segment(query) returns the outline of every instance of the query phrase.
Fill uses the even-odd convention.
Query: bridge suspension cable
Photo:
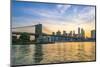
[[[21,28],[30,27],[34,27],[36,25],[29,25],[31,26],[27,26],[15,27],[11,29]]]

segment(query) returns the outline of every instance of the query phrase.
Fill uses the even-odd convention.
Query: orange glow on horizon
[[[47,30],[46,28],[46,32],[45,30],[43,31],[51,34],[53,32],[57,32],[58,30],[61,31],[62,34],[64,30],[65,31],[68,33],[71,31],[75,31],[76,35],[78,32],[78,27],[80,27],[82,29],[83,28],[85,32],[85,37],[91,37],[91,30],[94,30],[95,28],[95,22],[87,23],[89,22],[85,23],[79,23],[81,24],[77,23],[67,23],[63,25],[55,24],[44,24],[42,25],[46,26]]]

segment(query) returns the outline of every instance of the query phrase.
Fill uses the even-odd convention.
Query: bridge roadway
[[[44,36],[48,36],[61,37],[72,38],[76,38],[74,37],[70,37],[62,35],[54,35],[42,33],[41,35]],[[12,32],[12,34],[20,35],[20,34],[24,32]],[[32,33],[28,33],[28,34],[34,36],[39,34]],[[26,33],[27,33],[27,32],[26,31]]]

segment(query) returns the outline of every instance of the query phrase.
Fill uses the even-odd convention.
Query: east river
[[[46,44],[38,44],[22,45],[12,45],[11,48],[11,52],[12,50],[11,55],[11,64],[14,65],[20,65],[35,64],[42,64],[53,63],[68,62],[84,61],[94,61],[95,59],[95,46],[96,46],[95,42],[56,42],[58,43]]]

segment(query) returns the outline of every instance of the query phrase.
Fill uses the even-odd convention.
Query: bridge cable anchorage
[[[34,27],[36,25],[29,25],[31,26],[27,26],[15,27],[10,29],[22,28],[29,27]]]

